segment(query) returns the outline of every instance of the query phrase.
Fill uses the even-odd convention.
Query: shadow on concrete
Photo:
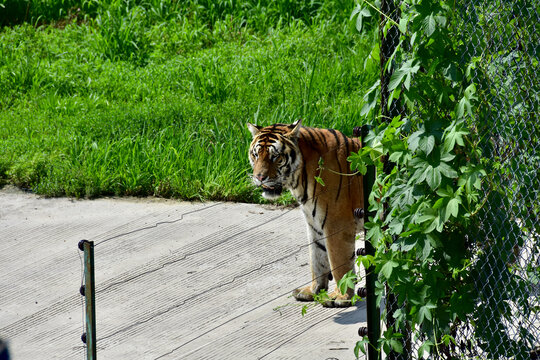
[[[352,307],[345,311],[338,314],[334,317],[334,322],[343,325],[350,325],[358,323],[366,322],[366,302],[361,302],[356,305]]]

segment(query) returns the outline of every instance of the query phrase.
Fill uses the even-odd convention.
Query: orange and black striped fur
[[[253,136],[249,151],[249,157],[253,170],[253,180],[256,186],[262,187],[264,197],[270,199],[277,198],[284,189],[288,189],[299,202],[307,224],[312,280],[311,285],[297,289],[292,293],[296,299],[302,301],[313,301],[313,295],[327,288],[330,275],[338,282],[346,272],[354,269],[355,234],[363,227],[362,220],[355,219],[353,209],[363,206],[362,176],[352,174],[347,158],[351,152],[357,152],[361,146],[360,141],[347,137],[337,130],[302,127],[300,120],[292,124],[276,124],[266,127],[247,124]],[[353,292],[352,288],[345,294],[341,294],[337,288],[331,293],[327,306],[349,306]],[[321,178],[324,185],[315,180],[317,176]],[[319,166],[321,158],[323,166]]]

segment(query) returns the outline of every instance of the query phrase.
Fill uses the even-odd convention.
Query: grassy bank
[[[60,1],[36,2],[49,5],[47,12],[29,0],[26,14],[2,19],[4,26],[0,33],[0,182],[13,184],[49,196],[151,195],[189,199],[221,199],[259,202],[259,196],[249,183],[247,153],[250,136],[245,127],[247,121],[263,124],[292,121],[302,117],[307,125],[339,128],[348,134],[359,121],[363,94],[376,76],[375,64],[365,63],[372,39],[358,35],[348,18],[354,1],[296,2],[287,1],[265,2],[205,1],[166,2],[103,1]],[[5,11],[15,11],[5,0]]]

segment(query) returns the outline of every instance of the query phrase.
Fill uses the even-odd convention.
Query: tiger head
[[[298,146],[298,138],[301,126],[301,121],[299,120],[294,123],[289,125],[283,124],[276,124],[266,127],[259,126],[248,123],[247,125],[253,137],[249,150],[249,157],[253,172],[252,178],[255,185],[262,188],[263,192],[263,197],[267,199],[275,199],[280,196],[284,188],[289,187],[293,175],[300,165],[302,160]]]

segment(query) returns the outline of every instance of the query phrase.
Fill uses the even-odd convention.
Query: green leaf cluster
[[[518,325],[520,336],[510,338],[505,332],[503,323],[510,320],[517,310],[528,317],[533,310],[524,298],[527,284],[538,277],[530,276],[526,279],[515,275],[507,258],[500,255],[511,253],[515,246],[522,245],[528,229],[538,231],[538,223],[529,221],[526,227],[519,226],[517,219],[499,213],[509,208],[523,220],[531,217],[513,205],[511,198],[523,200],[528,211],[538,218],[538,193],[518,186],[507,188],[501,186],[503,180],[510,176],[508,151],[492,151],[498,145],[488,135],[495,124],[490,112],[499,100],[486,92],[486,83],[493,82],[500,73],[494,67],[501,54],[476,53],[470,50],[463,34],[477,33],[470,29],[489,21],[480,17],[466,24],[462,18],[468,10],[446,1],[405,0],[400,2],[400,19],[383,21],[380,26],[384,35],[392,25],[401,31],[397,47],[381,72],[391,73],[388,84],[389,104],[378,104],[379,79],[367,93],[362,114],[377,124],[364,141],[366,145],[357,153],[350,156],[351,167],[365,175],[368,166],[376,166],[377,178],[369,198],[371,215],[366,225],[366,240],[371,242],[376,251],[374,256],[358,258],[358,265],[373,266],[378,275],[377,292],[380,304],[387,290],[395,295],[400,308],[392,314],[394,325],[383,332],[379,345],[386,353],[403,351],[402,337],[411,330],[413,339],[423,339],[417,350],[420,359],[425,354],[453,353],[456,342],[454,335],[458,327],[467,322],[473,325],[476,340],[485,352],[497,358],[497,346],[502,345],[518,358],[525,356],[532,343],[531,335],[525,326]],[[357,27],[378,8],[372,1],[363,0],[354,11]],[[538,158],[529,154],[525,162],[514,167],[526,175],[525,180],[538,175]],[[511,135],[519,129],[528,131],[533,140],[538,140],[538,121],[519,126],[515,118],[508,130]],[[400,115],[390,119],[376,117],[378,113],[393,102],[403,107]],[[486,220],[500,231],[505,237],[486,230]],[[475,37],[480,48],[488,49],[488,43]],[[512,11],[510,3],[503,3],[500,11]],[[355,351],[364,349],[366,342],[364,338]],[[490,273],[482,266],[488,262]],[[539,180],[527,180],[537,186]],[[527,91],[538,94],[534,88]],[[521,53],[511,55],[525,57]]]

